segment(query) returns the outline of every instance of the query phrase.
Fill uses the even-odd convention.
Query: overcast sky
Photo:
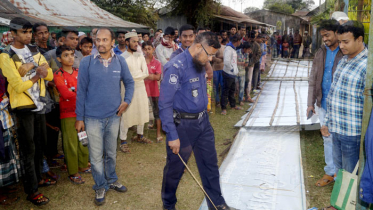
[[[228,6],[236,10],[241,12],[241,1],[242,3],[242,12],[245,8],[250,7],[256,7],[260,9],[262,9],[264,1],[265,0],[220,0],[223,5]],[[313,0],[315,1],[315,5],[318,6],[319,4],[319,0]],[[326,0],[321,0],[321,2],[324,2]]]

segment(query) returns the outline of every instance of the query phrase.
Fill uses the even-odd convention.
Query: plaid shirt
[[[11,128],[14,124],[13,120],[10,114],[8,109],[9,103],[9,98],[4,94],[0,103],[0,120],[2,124],[3,128],[3,129],[7,129]]]
[[[363,112],[364,100],[365,77],[366,73],[368,51],[366,47],[365,49],[352,59],[348,60],[348,56],[344,56],[338,65],[336,70],[327,100],[327,113],[325,117],[325,124],[329,129],[332,132],[348,136],[356,136],[361,135],[361,129]]]
[[[98,53],[98,50],[96,54],[95,52],[94,59],[98,58],[101,63],[106,67],[108,67],[111,62],[113,57],[114,57],[115,54],[112,48],[110,52],[111,53],[111,57],[108,59],[107,60],[102,58],[99,52]]]

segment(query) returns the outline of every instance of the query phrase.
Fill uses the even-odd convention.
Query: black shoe
[[[126,192],[127,190],[127,188],[118,182],[117,181],[115,182],[111,184],[110,184],[109,188],[114,190],[118,192]]]
[[[169,209],[163,208],[163,210],[176,210],[176,208],[173,208]]]
[[[238,210],[238,209],[231,207],[230,208],[227,204],[224,204],[216,206],[217,210]],[[208,209],[210,210],[215,210],[213,207],[211,208]]]

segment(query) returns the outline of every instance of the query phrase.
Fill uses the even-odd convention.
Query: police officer
[[[167,158],[166,165],[164,169],[162,189],[162,198],[164,209],[175,209],[175,205],[177,201],[176,192],[179,182],[183,174],[185,167],[177,154],[179,153],[186,163],[189,158],[193,150],[204,189],[218,209],[222,209],[226,210],[233,209],[228,207],[222,195],[219,180],[219,175],[215,145],[214,132],[206,112],[208,101],[204,66],[208,60],[211,60],[221,46],[216,35],[210,32],[205,32],[197,36],[192,46],[174,58],[164,66],[164,76],[161,84],[159,102],[159,114],[163,125],[163,129],[167,134]],[[208,199],[207,200],[210,209],[215,209]]]

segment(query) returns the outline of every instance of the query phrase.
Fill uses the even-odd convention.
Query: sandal
[[[254,101],[250,98],[247,97],[245,100],[245,102],[254,103]]]
[[[31,198],[29,194],[29,196],[27,196],[27,200],[28,200],[34,204],[34,205],[39,206],[47,204],[49,202],[49,198],[48,198],[42,194],[40,193]],[[43,201],[42,200],[43,198],[47,199]]]
[[[19,199],[19,197],[18,196],[11,198],[7,196],[2,196],[4,197],[0,197],[0,206],[3,205],[10,205],[18,201]]]
[[[315,185],[318,187],[322,187],[327,185],[333,182],[334,182],[334,177],[329,175],[325,174],[322,178],[317,181]]]
[[[81,176],[76,176],[78,177],[72,175],[68,176],[68,177],[73,184],[84,184],[85,182],[86,181],[82,180]]]
[[[120,147],[121,152],[126,153],[130,153],[130,150],[127,143],[123,144],[121,144]]]
[[[243,110],[243,108],[242,107],[236,106],[237,107],[233,107],[232,109],[237,110]]]
[[[140,139],[136,136],[132,138],[132,140],[140,143],[148,144],[152,144],[153,142],[154,141],[150,141],[152,140],[145,138],[143,135]]]
[[[46,174],[47,177],[56,181],[60,178],[60,175],[54,174],[54,173],[50,171],[49,170]]]
[[[161,143],[163,141],[163,137],[162,136],[158,136],[157,139],[157,143]]]
[[[224,110],[220,113],[223,115],[227,115],[227,111],[225,110]]]
[[[81,171],[78,172],[80,173],[92,173],[92,172],[91,168],[88,168],[88,169]]]
[[[57,183],[57,181],[49,179],[44,179],[42,184],[38,184],[38,187],[45,187],[53,185],[56,185]]]

